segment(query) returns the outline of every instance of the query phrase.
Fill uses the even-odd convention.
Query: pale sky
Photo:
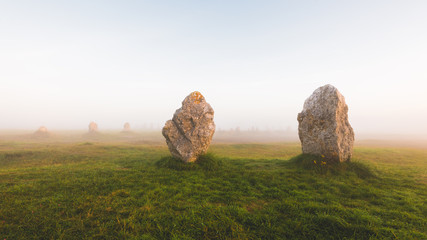
[[[345,97],[348,105],[350,122],[356,132],[403,134],[427,134],[427,1],[247,1],[87,1],[40,1],[0,0],[0,129],[36,129],[43,124],[49,129],[86,129],[90,121],[96,121],[101,129],[120,129],[126,121],[134,128],[149,127],[161,128],[189,93],[196,90],[201,92],[214,109],[217,128],[227,129],[239,126],[243,129],[252,127],[276,129],[297,128],[296,116],[302,109],[304,102],[316,88],[328,84],[335,85]]]

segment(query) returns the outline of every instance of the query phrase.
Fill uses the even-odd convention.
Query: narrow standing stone
[[[354,140],[354,132],[348,120],[348,107],[343,96],[333,85],[325,85],[315,90],[313,94],[305,101],[303,111],[297,115],[299,124],[298,131],[303,153],[322,156],[326,160],[332,162],[338,162],[349,161],[352,155]]]

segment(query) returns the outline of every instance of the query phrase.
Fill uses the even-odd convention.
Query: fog
[[[283,1],[255,2],[251,1],[187,2],[166,1],[161,3],[86,1],[41,1],[1,1],[0,9],[0,130],[35,130],[44,125],[51,131],[70,130],[86,131],[89,123],[94,120],[102,131],[122,129],[125,122],[129,122],[134,130],[159,131],[189,93],[196,90],[201,92],[214,109],[218,134],[232,129],[289,132],[293,139],[297,139],[297,115],[302,109],[303,103],[315,89],[326,84],[332,84],[345,96],[349,109],[349,119],[357,138],[369,139],[386,138],[427,138],[427,30],[426,1],[399,2],[379,1],[354,2],[328,1],[304,3]]]

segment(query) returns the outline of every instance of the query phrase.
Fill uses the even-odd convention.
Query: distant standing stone
[[[337,162],[349,161],[352,155],[354,140],[354,132],[348,120],[348,107],[343,96],[333,85],[325,85],[315,90],[313,94],[305,101],[303,111],[297,115],[299,124],[298,131],[303,153],[318,155],[324,157],[326,161]]]
[[[89,127],[89,133],[97,133],[98,131],[98,126],[95,122],[91,121],[93,122],[90,122]]]
[[[34,136],[43,137],[48,137],[50,134],[47,128],[43,126],[41,126],[34,134],[36,135]]]
[[[124,125],[123,132],[128,132],[132,129],[130,127],[130,123],[126,122]]]
[[[214,111],[210,105],[205,100],[204,96],[200,92],[194,91],[183,100],[181,108],[177,109],[172,119],[167,121],[162,131],[163,136],[166,138],[166,142],[172,155],[179,158],[185,162],[195,162],[199,156],[207,152],[209,146],[215,131],[215,125],[213,120],[214,116]]]

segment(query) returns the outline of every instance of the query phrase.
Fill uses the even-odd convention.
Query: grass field
[[[353,162],[334,166],[328,166],[315,157],[302,155],[299,143],[251,144],[213,144],[209,154],[198,164],[184,165],[171,158],[164,144],[120,142],[65,142],[1,141],[0,146],[0,239],[218,239],[427,239],[427,149],[365,146],[355,148]]]

